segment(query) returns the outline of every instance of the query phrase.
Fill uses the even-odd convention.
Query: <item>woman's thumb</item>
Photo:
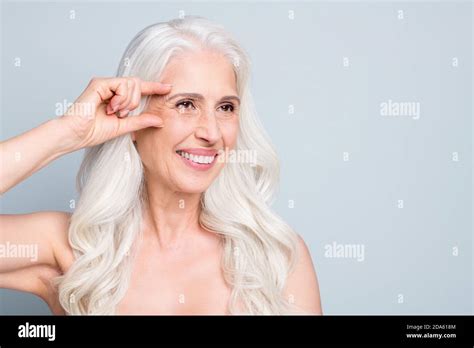
[[[128,116],[122,119],[126,124],[124,128],[127,133],[150,127],[163,127],[163,120],[158,116],[154,114],[147,113],[143,113],[136,116]]]

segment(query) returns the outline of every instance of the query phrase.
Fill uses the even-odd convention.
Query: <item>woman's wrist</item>
[[[54,141],[52,142],[54,145],[53,150],[57,158],[58,157],[78,150],[81,148],[77,140],[77,136],[72,130],[68,124],[65,116],[61,116],[50,120],[46,124],[49,133]]]
[[[52,161],[63,155],[78,149],[74,141],[74,137],[70,135],[66,124],[58,118],[47,121],[36,127],[22,134],[3,142],[0,148],[0,153],[3,164],[0,180],[2,184],[0,187],[0,193],[4,193],[14,186],[45,166]]]

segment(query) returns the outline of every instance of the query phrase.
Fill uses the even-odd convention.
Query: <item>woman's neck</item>
[[[201,209],[200,201],[201,197],[201,193],[188,193],[176,192],[161,184],[156,179],[145,184],[146,196],[144,207],[144,222],[145,226],[144,233],[157,241],[160,249],[164,250],[177,247],[192,240],[200,231],[199,217]]]

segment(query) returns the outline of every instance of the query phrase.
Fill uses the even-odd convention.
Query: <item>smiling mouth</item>
[[[213,155],[215,156],[195,155],[191,154],[184,151],[178,150],[176,152],[177,154],[191,162],[198,164],[202,164],[204,165],[212,163],[218,155],[219,154]]]

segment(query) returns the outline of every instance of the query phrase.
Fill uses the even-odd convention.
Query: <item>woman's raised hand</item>
[[[162,127],[162,119],[157,115],[146,113],[127,118],[127,114],[139,106],[142,96],[157,94],[166,94],[170,92],[172,86],[156,82],[145,81],[132,77],[118,78],[94,78],[75,102],[60,119],[70,137],[69,147],[75,150],[100,144],[121,135],[148,127]]]

